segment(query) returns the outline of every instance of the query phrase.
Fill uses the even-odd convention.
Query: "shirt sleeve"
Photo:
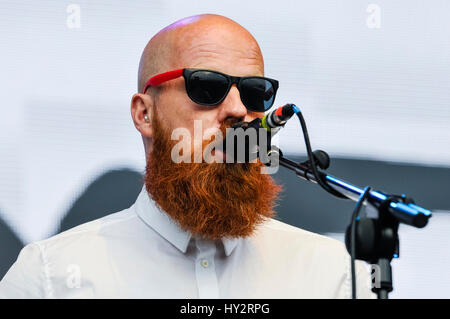
[[[41,249],[41,247],[35,243],[26,246],[22,249],[17,259],[0,282],[0,298],[22,299],[27,298],[46,298],[48,294],[45,286],[47,279],[45,268],[46,267]]]

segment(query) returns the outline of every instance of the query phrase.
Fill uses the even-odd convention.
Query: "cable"
[[[304,137],[308,157],[311,164],[312,173],[317,181],[318,185],[322,187],[326,191],[337,197],[342,198],[348,199],[348,197],[337,191],[325,183],[319,175],[317,169],[314,156],[312,152],[308,133],[305,120],[300,109],[296,105],[292,104],[292,108],[299,119],[302,129]]]
[[[359,198],[354,208],[351,221],[350,245],[351,247],[350,251],[351,259],[351,265],[352,287],[352,299],[356,299],[356,275],[355,266],[356,244],[356,221],[358,217],[362,205],[366,199],[370,192],[371,187],[367,186],[362,193]]]
[[[303,133],[309,161],[311,163],[310,167],[314,176],[317,181],[318,185],[328,192],[340,198],[347,198],[346,196],[334,189],[330,187],[327,183],[323,181],[317,170],[314,156],[312,152],[307,129],[305,121],[301,111],[296,105],[292,104],[292,109],[299,119],[302,129]],[[351,237],[350,241],[351,249],[350,256],[351,254],[351,265],[352,287],[352,299],[356,299],[356,282],[355,259],[356,251],[355,246],[356,238],[356,220],[359,214],[361,208],[364,202],[367,198],[370,193],[371,188],[367,186],[362,193],[359,198],[354,208],[352,216],[351,225]]]

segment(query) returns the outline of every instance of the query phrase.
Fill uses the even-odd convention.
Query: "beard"
[[[258,225],[270,218],[275,216],[274,208],[276,199],[281,190],[281,186],[277,185],[270,175],[261,173],[264,165],[258,160],[254,163],[205,163],[176,163],[172,161],[171,154],[172,147],[178,142],[170,139],[171,133],[169,129],[165,128],[155,112],[152,117],[153,133],[153,146],[147,157],[146,169],[144,178],[146,190],[159,207],[173,219],[183,230],[200,237],[214,240],[226,237],[230,238],[245,237],[252,235]],[[225,123],[220,127],[223,134],[226,127],[231,127]]]

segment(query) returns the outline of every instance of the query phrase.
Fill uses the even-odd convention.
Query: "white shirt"
[[[0,297],[7,298],[351,298],[350,258],[343,244],[339,241],[294,227],[273,219],[259,225],[254,235],[246,238],[212,241],[197,238],[179,228],[168,215],[159,209],[143,188],[134,205],[122,211],[76,227],[45,240],[29,244],[22,249],[17,260],[0,283]],[[370,289],[370,275],[363,262],[357,262],[357,292],[359,298],[375,298]]]

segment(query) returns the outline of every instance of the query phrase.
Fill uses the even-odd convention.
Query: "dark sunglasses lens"
[[[191,99],[195,102],[199,104],[206,105],[214,105],[218,104],[227,93],[228,85],[228,79],[224,76],[220,74],[212,72],[206,71],[199,71],[191,74],[191,75],[187,84],[187,92]]]
[[[242,101],[245,106],[250,110],[257,112],[263,112],[268,110],[273,105],[276,92],[274,87],[272,83],[268,80],[261,78],[248,78],[242,80],[240,84],[241,89],[240,92]]]

